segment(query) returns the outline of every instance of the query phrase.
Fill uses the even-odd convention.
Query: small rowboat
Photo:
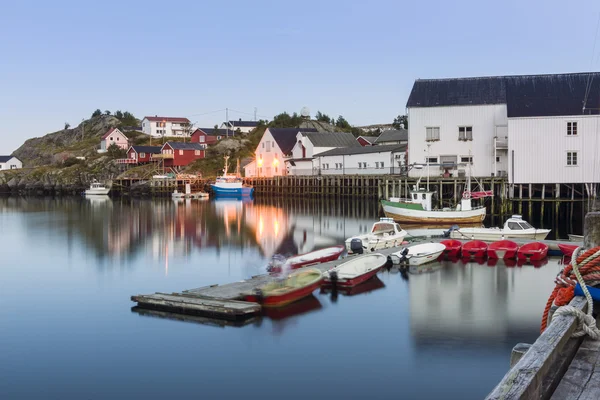
[[[340,245],[330,247],[291,257],[287,259],[283,263],[274,258],[269,264],[268,270],[271,272],[280,272],[285,264],[289,265],[290,270],[312,265],[337,260],[345,250],[345,246]]]
[[[558,246],[564,256],[569,257],[571,257],[574,251],[575,251],[578,246],[576,245],[566,244],[562,243],[558,243]]]
[[[494,242],[489,245],[487,251],[488,258],[503,259],[515,259],[517,255],[517,251],[519,247],[518,243],[508,240],[503,240]]]
[[[531,242],[533,243],[528,243],[520,247],[518,251],[518,258],[527,262],[543,260],[547,256],[548,248],[546,244],[539,242]]]
[[[431,262],[436,261],[438,258],[446,248],[442,243],[425,243],[412,246],[391,254],[390,256],[394,264],[399,264],[406,263],[411,266],[416,266]]]
[[[454,258],[459,256],[461,251],[462,243],[461,241],[453,239],[446,239],[448,240],[443,240],[439,243],[445,245],[446,249],[444,250],[443,255],[448,258]]]
[[[377,253],[363,255],[343,263],[323,273],[325,283],[342,287],[350,287],[355,286],[373,277],[387,262],[387,256]]]
[[[290,274],[285,280],[276,280],[268,283],[258,288],[252,293],[245,296],[247,301],[260,303],[263,307],[281,307],[308,296],[321,285],[323,278],[321,271],[313,268],[310,268]]]
[[[464,243],[461,250],[461,254],[463,258],[485,258],[487,250],[487,244],[480,240],[471,240],[471,241]]]

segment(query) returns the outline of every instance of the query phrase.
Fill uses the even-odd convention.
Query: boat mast
[[[240,177],[240,161],[238,157],[237,161],[236,172],[236,176],[239,177]]]
[[[430,143],[428,143],[427,146],[427,156],[426,165],[427,181],[427,185],[426,189],[428,193],[429,191],[429,177],[430,173],[429,168],[429,157]]]
[[[227,156],[224,156],[225,161],[224,168],[224,175],[227,175],[228,169],[228,162],[229,156],[225,155]]]

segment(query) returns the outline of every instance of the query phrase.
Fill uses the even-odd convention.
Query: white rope
[[[557,315],[571,315],[577,318],[578,324],[576,331],[571,335],[574,337],[580,337],[588,334],[592,340],[600,340],[600,331],[596,324],[596,320],[593,316],[593,300],[584,280],[579,271],[579,266],[576,261],[583,248],[579,247],[573,252],[572,259],[572,263],[573,271],[577,278],[579,284],[583,291],[587,301],[587,313],[583,313],[581,310],[569,305],[561,306],[554,312],[553,317]],[[600,250],[582,261],[581,266],[585,266],[590,261],[600,256]]]

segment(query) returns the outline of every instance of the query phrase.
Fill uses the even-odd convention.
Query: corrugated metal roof
[[[232,136],[235,133],[230,129],[228,130],[224,129],[204,128],[199,128],[196,130],[199,130],[210,136],[219,136],[217,135],[226,136],[228,134]]]
[[[144,153],[157,154],[161,152],[161,146],[139,146],[135,145],[137,146],[131,146],[132,149],[138,153]]]
[[[480,105],[487,104],[504,104],[506,101],[506,93],[504,77],[483,77],[481,78],[469,78],[447,79],[416,80],[413,87],[407,103],[407,107],[425,107],[448,106]]]
[[[204,150],[203,146],[199,143],[195,143],[173,142],[168,142],[164,145],[169,145],[172,149],[177,150]]]
[[[268,128],[268,130],[271,134],[281,150],[285,154],[289,154],[292,150],[296,142],[296,135],[300,132],[317,132],[317,130],[308,128],[303,129],[297,128]]]
[[[399,145],[395,144],[393,145],[386,145],[350,147],[344,148],[338,148],[326,151],[322,153],[315,155],[315,158],[324,156],[347,155],[367,154],[383,152],[404,152],[407,148],[407,144]]]
[[[258,122],[256,121],[254,121],[230,120],[229,123],[230,126],[239,127],[254,127],[258,126]]]
[[[15,156],[7,155],[9,156],[0,156],[0,163],[4,163],[7,162]]]
[[[305,135],[311,142],[315,147],[359,147],[360,145],[352,134],[348,132],[315,132],[313,133],[306,133]]]
[[[376,144],[384,142],[397,141],[408,141],[408,131],[405,129],[401,129],[399,130],[386,130],[382,132],[378,138],[373,142]]]

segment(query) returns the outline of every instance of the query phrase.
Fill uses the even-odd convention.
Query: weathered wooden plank
[[[511,353],[510,362],[510,368],[517,364],[517,363],[526,353],[531,347],[531,344],[523,343],[518,343],[518,344],[514,346]]]
[[[562,352],[576,328],[576,317],[565,315],[555,316],[551,324],[517,363],[514,367],[509,370],[501,381],[487,397],[487,399],[535,399],[544,398],[548,395],[543,392],[545,376],[566,356]],[[575,297],[570,304],[579,309],[585,309],[587,305],[585,298],[581,297]]]
[[[255,323],[261,318],[260,316],[256,317],[252,317],[240,320],[226,320],[219,318],[212,318],[195,315],[172,313],[169,312],[151,309],[147,309],[137,306],[131,308],[131,311],[146,317],[175,320],[184,322],[200,324],[222,328],[229,327],[240,327]]]

